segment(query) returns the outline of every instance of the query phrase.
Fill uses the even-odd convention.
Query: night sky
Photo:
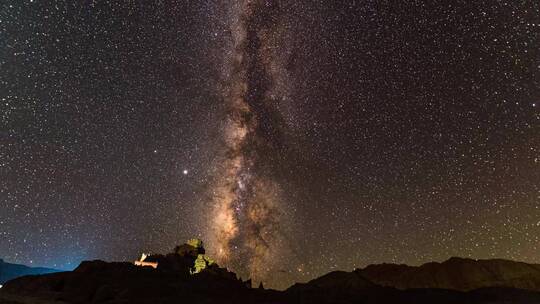
[[[540,1],[491,1],[385,1],[228,0],[218,1],[72,1],[2,0],[0,7],[0,257],[10,262],[70,269],[85,259],[135,260],[141,252],[165,252],[193,237],[204,239],[208,254],[243,277],[265,282],[265,286],[281,288],[339,269],[346,270],[382,262],[417,264],[457,256],[477,258],[507,258],[540,264]]]

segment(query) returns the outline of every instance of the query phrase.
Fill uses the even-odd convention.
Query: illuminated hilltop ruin
[[[206,269],[212,269],[214,272],[220,269],[214,260],[205,255],[205,251],[202,240],[198,239],[190,239],[185,244],[177,246],[174,248],[173,252],[165,255],[159,254],[152,254],[142,253],[141,258],[133,263],[137,266],[146,267],[151,267],[155,269],[183,271],[188,270],[192,274],[196,274]]]

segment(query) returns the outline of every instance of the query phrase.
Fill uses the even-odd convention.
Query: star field
[[[264,1],[260,0],[188,1],[83,1],[4,1],[0,6],[0,257],[10,262],[71,269],[84,259],[133,260],[143,251],[164,252],[194,236],[208,242],[226,233],[228,242],[222,244],[234,258],[226,265],[245,277],[256,271],[267,286],[283,288],[337,269],[347,270],[373,263],[390,262],[416,264],[458,256],[477,258],[507,258],[540,264],[540,4],[534,1]],[[232,234],[220,220],[225,213],[239,230]],[[252,216],[250,209],[279,217]]]

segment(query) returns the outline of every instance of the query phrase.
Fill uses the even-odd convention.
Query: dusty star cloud
[[[8,1],[0,3],[0,257],[12,262],[70,269],[84,259],[133,260],[143,251],[164,252],[191,237],[202,237],[211,256],[241,275],[280,289],[337,269],[347,270],[377,262],[420,263],[456,256],[479,258],[509,258],[540,264],[540,106],[540,7],[537,1],[290,1],[252,0],[143,2],[139,1]]]
[[[285,215],[279,192],[279,186],[259,164],[265,160],[260,156],[273,152],[269,135],[260,124],[265,122],[260,118],[276,107],[275,96],[270,96],[274,80],[266,62],[274,60],[266,49],[271,47],[271,35],[276,35],[276,14],[279,9],[278,5],[262,1],[238,1],[231,3],[228,13],[230,21],[230,42],[225,52],[222,69],[222,98],[227,107],[227,113],[223,135],[225,148],[223,152],[222,168],[218,171],[215,184],[211,189],[213,198],[209,208],[212,209],[208,237],[209,243],[220,262],[243,272],[256,281],[267,280],[284,258],[283,253],[285,243],[283,239],[282,219]]]

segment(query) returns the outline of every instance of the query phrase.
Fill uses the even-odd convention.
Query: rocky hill
[[[455,257],[441,263],[429,263],[416,267],[404,265],[388,264],[371,265],[363,269],[355,270],[361,275],[370,281],[379,285],[394,287],[400,289],[423,288],[436,288],[466,291],[489,287],[507,287],[540,291],[540,264],[530,264],[499,259],[485,260],[478,260],[459,258]]]
[[[202,244],[193,244],[191,239],[187,244],[175,247],[172,253],[164,254],[143,255],[142,259],[134,263],[124,262],[84,261],[74,271],[35,276],[27,276],[15,279],[6,283],[0,291],[0,303],[6,302],[15,303],[33,303],[37,302],[48,303],[180,303],[185,301],[191,303],[236,303],[247,300],[263,300],[258,298],[268,296],[272,291],[251,289],[251,282],[239,280],[235,274],[221,267],[204,255]]]

